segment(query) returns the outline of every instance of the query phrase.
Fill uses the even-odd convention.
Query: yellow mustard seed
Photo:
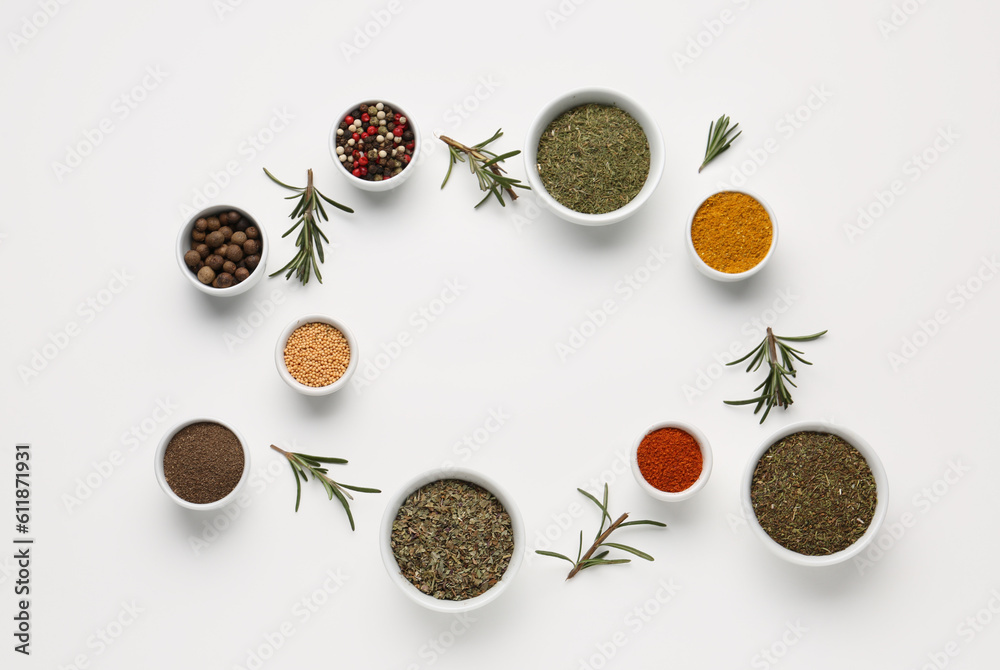
[[[771,246],[772,236],[772,222],[766,210],[760,202],[747,194],[731,191],[723,191],[713,195],[704,201],[695,214],[691,230],[692,243],[700,258],[708,265],[717,271],[733,274],[748,271],[760,263],[766,256]]]
[[[312,322],[296,328],[289,337],[284,349],[284,362],[289,372],[298,382],[311,387],[322,387],[332,384],[342,377],[346,371],[351,359],[351,353],[348,341],[340,330],[326,323]]]

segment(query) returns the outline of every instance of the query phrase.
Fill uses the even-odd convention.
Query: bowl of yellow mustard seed
[[[761,270],[771,258],[776,247],[778,236],[777,222],[772,208],[759,196],[740,190],[729,190],[716,193],[703,200],[694,210],[688,221],[685,243],[697,269],[711,279],[727,282],[739,281],[749,278]]]
[[[344,387],[356,369],[358,360],[358,348],[356,340],[350,330],[340,322],[328,316],[313,314],[296,319],[286,327],[278,339],[275,351],[275,362],[279,375],[293,389],[305,395],[319,396],[332,393]]]

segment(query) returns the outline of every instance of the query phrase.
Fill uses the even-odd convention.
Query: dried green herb
[[[763,454],[754,471],[751,487],[751,502],[758,521],[767,534],[784,547],[801,554],[813,556],[828,555],[849,547],[863,535],[872,521],[877,501],[877,489],[873,474],[864,457],[851,445],[836,435],[817,432],[798,432],[784,438],[773,445]]]
[[[487,192],[486,196],[474,206],[477,208],[486,202],[492,194],[505,207],[503,192],[507,191],[512,201],[518,198],[513,188],[531,189],[530,187],[513,178],[507,176],[500,164],[505,160],[520,154],[520,149],[498,155],[484,148],[504,135],[499,128],[492,137],[472,147],[467,146],[445,135],[439,137],[449,148],[449,167],[441,186],[442,190],[450,178],[453,167],[459,162],[465,162],[464,154],[468,156],[470,169],[477,178],[481,191]]]
[[[321,284],[322,278],[318,265],[325,261],[323,243],[330,242],[319,226],[319,222],[328,220],[322,200],[347,213],[354,213],[353,209],[331,200],[314,187],[312,169],[307,170],[307,185],[303,187],[294,187],[280,181],[264,167],[264,172],[272,181],[289,190],[294,191],[296,195],[287,196],[286,199],[299,199],[289,218],[298,219],[281,237],[286,237],[300,227],[296,242],[299,251],[285,266],[270,275],[271,278],[286,271],[286,281],[294,273],[303,285],[307,283],[313,271]]]
[[[638,195],[648,177],[650,166],[650,150],[648,140],[639,123],[622,109],[609,105],[586,104],[567,111],[551,122],[539,140],[537,155],[537,169],[547,192],[561,204],[572,210],[587,214],[602,214],[620,209]]]
[[[704,160],[698,171],[699,173],[716,157],[730,148],[731,143],[743,132],[741,131],[732,136],[732,133],[739,127],[738,123],[729,128],[730,117],[723,115],[715,122],[710,124]]]
[[[791,379],[797,375],[794,365],[794,359],[808,365],[813,365],[800,356],[803,352],[787,345],[783,342],[798,342],[814,340],[826,334],[826,330],[809,336],[789,337],[775,336],[769,326],[765,337],[760,344],[743,357],[726,365],[735,365],[753,357],[746,371],[757,370],[765,359],[769,367],[767,378],[753,390],[760,391],[760,396],[738,401],[723,401],[729,405],[739,405],[756,404],[754,415],[765,405],[766,409],[759,422],[763,423],[774,405],[787,408],[793,401],[786,384],[797,387]],[[780,352],[781,362],[777,361]]]
[[[577,559],[575,561],[564,555],[554,552],[542,550],[536,550],[537,554],[561,559],[571,563],[573,567],[566,578],[567,580],[575,576],[579,571],[599,565],[607,565],[628,563],[632,559],[624,558],[608,559],[609,549],[596,553],[599,548],[606,547],[627,552],[645,560],[654,561],[652,556],[633,547],[606,541],[612,532],[623,527],[637,525],[650,525],[660,527],[666,527],[665,523],[649,520],[626,521],[629,513],[624,513],[613,522],[607,508],[608,502],[608,485],[604,484],[603,501],[599,501],[592,495],[582,489],[577,489],[580,493],[596,504],[602,513],[600,528],[592,545],[587,552],[583,554],[583,530],[580,531]],[[610,522],[610,526],[605,530],[605,522]]]
[[[402,575],[423,593],[442,600],[463,600],[480,595],[499,582],[508,567],[514,548],[511,518],[497,498],[482,487],[462,480],[446,479],[429,483],[408,496],[400,508],[392,525],[391,546]]]
[[[355,522],[348,501],[353,499],[348,490],[365,493],[381,493],[379,489],[360,487],[339,483],[331,479],[328,475],[328,470],[322,464],[348,464],[347,459],[314,456],[286,451],[272,444],[271,448],[285,456],[291,465],[297,486],[295,511],[298,512],[301,495],[301,481],[308,481],[307,472],[311,473],[314,479],[319,481],[327,491],[330,501],[336,496],[344,508],[349,520],[352,530],[355,530]]]

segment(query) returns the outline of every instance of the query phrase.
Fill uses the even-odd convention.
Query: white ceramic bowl
[[[769,261],[773,255],[778,241],[778,223],[773,210],[764,199],[754,193],[741,189],[727,189],[731,191],[744,194],[756,199],[765,209],[771,221],[772,229],[771,244],[766,256],[754,267],[746,271],[738,273],[727,273],[714,269],[704,262],[695,249],[692,239],[692,227],[696,213],[708,198],[715,194],[702,198],[694,208],[688,218],[685,233],[685,245],[697,269],[711,279],[724,282],[734,282],[744,280],[758,273]]]
[[[829,566],[851,559],[864,551],[875,539],[885,519],[888,507],[888,482],[885,470],[877,454],[867,442],[854,432],[842,427],[822,422],[799,422],[779,430],[760,444],[751,456],[744,473],[741,485],[741,496],[744,515],[753,534],[759,538],[769,550],[787,561],[804,566]],[[767,534],[759,524],[751,502],[751,490],[753,474],[760,459],[771,446],[789,435],[804,431],[827,433],[838,436],[853,446],[866,459],[876,482],[877,502],[872,521],[864,534],[854,543],[841,551],[822,556],[811,556],[792,551],[780,545]]]
[[[359,358],[359,351],[357,341],[351,331],[340,321],[324,315],[314,314],[301,317],[291,322],[282,332],[277,341],[275,349],[275,363],[279,374],[284,382],[295,390],[305,395],[318,396],[330,394],[346,386],[357,367]],[[339,379],[331,384],[321,387],[314,387],[303,384],[294,378],[289,372],[284,361],[284,350],[290,335],[299,327],[305,324],[316,322],[329,324],[342,332],[346,339],[350,348],[350,360],[347,369]]]
[[[380,529],[380,551],[383,562],[391,580],[398,586],[407,597],[426,608],[439,612],[456,614],[477,609],[491,602],[500,596],[513,580],[523,560],[525,548],[525,533],[523,520],[517,506],[507,491],[491,478],[475,471],[463,468],[438,468],[421,474],[405,483],[389,501],[382,518]],[[503,506],[511,519],[514,547],[507,569],[499,582],[479,596],[459,601],[440,600],[422,592],[414,586],[402,575],[391,546],[392,526],[399,509],[409,495],[427,484],[443,479],[456,479],[478,485],[493,494]]]
[[[658,500],[668,502],[676,502],[685,500],[691,497],[705,486],[710,476],[713,464],[713,458],[710,445],[704,434],[696,428],[688,424],[668,421],[655,424],[643,432],[635,441],[632,447],[630,458],[632,472],[639,486],[648,494]],[[690,434],[697,442],[703,456],[703,466],[699,478],[689,487],[682,491],[673,493],[660,490],[650,484],[643,476],[639,467],[637,454],[639,446],[644,438],[649,434],[662,428],[674,428],[682,430]]]
[[[157,481],[164,492],[173,502],[187,509],[206,511],[221,508],[234,501],[246,484],[250,476],[250,454],[247,441],[241,433],[232,425],[224,421],[214,418],[198,417],[180,422],[167,431],[161,439],[154,454],[154,470]],[[244,466],[241,478],[232,491],[221,499],[210,503],[193,503],[182,498],[175,493],[167,481],[163,469],[163,462],[165,453],[171,439],[182,429],[190,425],[203,422],[219,424],[234,433],[242,446],[244,457]]]
[[[527,180],[531,188],[541,202],[560,218],[577,224],[589,226],[603,226],[621,221],[636,213],[648,200],[657,187],[662,175],[665,155],[662,135],[652,115],[631,98],[615,90],[599,87],[593,87],[571,91],[550,102],[540,111],[528,129],[523,153]],[[579,106],[590,103],[614,106],[624,110],[638,122],[646,135],[650,150],[650,164],[649,173],[643,187],[633,200],[617,210],[601,214],[587,214],[575,211],[561,204],[546,191],[537,169],[537,150],[540,137],[551,122],[564,112]]]
[[[359,189],[372,192],[382,192],[391,190],[398,187],[411,176],[415,168],[422,146],[422,141],[418,126],[410,115],[394,103],[383,98],[367,98],[344,110],[336,117],[332,125],[328,141],[328,145],[333,161],[336,165],[336,171],[345,177],[352,186]],[[387,180],[377,181],[370,181],[354,176],[346,167],[346,163],[341,162],[336,151],[336,132],[342,120],[360,104],[374,102],[381,102],[406,117],[410,129],[414,134],[414,150],[409,163],[398,175]]]
[[[190,219],[181,229],[178,234],[176,246],[176,257],[181,271],[193,286],[202,292],[212,296],[229,297],[241,294],[247,291],[259,282],[266,274],[266,264],[269,251],[269,244],[265,229],[251,216],[241,208],[229,205],[214,205],[199,212]],[[235,211],[254,225],[260,232],[261,249],[259,266],[253,271],[247,279],[228,288],[216,288],[202,283],[184,261],[184,254],[190,250],[191,236],[195,223],[199,218],[212,216],[229,211]]]

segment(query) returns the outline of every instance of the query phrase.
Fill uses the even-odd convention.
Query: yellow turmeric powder
[[[702,203],[694,217],[691,229],[692,243],[700,258],[710,267],[721,272],[733,274],[750,270],[763,260],[770,249],[772,238],[772,222],[766,210],[758,200],[743,193],[731,191],[722,191],[711,196]]]

